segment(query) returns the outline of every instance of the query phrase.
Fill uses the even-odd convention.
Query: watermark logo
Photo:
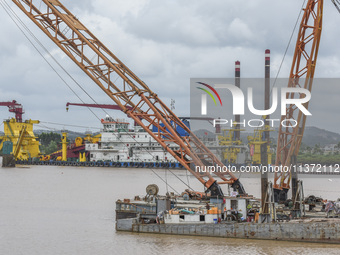
[[[260,116],[268,116],[274,113],[279,107],[281,116],[287,116],[287,109],[299,109],[304,115],[309,116],[313,115],[308,110],[306,106],[311,98],[311,94],[309,90],[299,87],[294,87],[272,88],[270,98],[271,96],[271,105],[269,109],[257,109],[254,105],[254,100],[255,98],[252,87],[248,87],[246,95],[244,93],[240,88],[232,84],[223,84],[225,83],[211,85],[201,82],[195,82],[201,86],[196,88],[204,92],[201,96],[201,115],[205,116],[208,115],[208,109],[207,96],[208,94],[213,101],[215,106],[218,106],[218,100],[221,107],[223,106],[221,96],[219,95],[231,94],[232,98],[232,109],[233,115],[245,115],[245,106],[253,115]],[[230,122],[232,127],[235,124],[240,124],[246,126],[245,120],[241,123],[236,123],[231,120],[228,120],[219,118],[214,120],[213,125],[224,125]],[[262,127],[266,123],[260,119],[251,119],[247,126],[252,127]],[[293,127],[297,125],[297,121],[293,119],[286,119],[280,122],[282,126],[288,126]],[[279,119],[271,119],[267,118],[266,121],[274,127],[274,121],[280,121]],[[217,108],[213,109],[210,105],[211,111],[216,112]],[[259,125],[254,125],[255,122],[259,122]]]
[[[293,107],[297,107],[303,114],[308,116],[312,115],[306,108],[303,104],[307,103],[311,98],[311,94],[309,90],[302,88],[297,88],[289,87],[287,88],[281,88],[281,115],[286,115],[287,105],[293,105]],[[233,101],[233,115],[244,115],[245,109],[245,97],[242,90],[234,85],[230,84],[216,84],[214,87],[217,89],[227,89],[231,92]],[[277,88],[272,88],[272,105],[270,109],[265,110],[261,110],[255,109],[253,102],[253,89],[248,87],[247,94],[247,102],[248,108],[251,113],[255,115],[262,116],[269,115],[275,112],[277,108],[278,104],[278,97]],[[202,105],[201,110],[201,115],[207,115],[207,105],[206,94],[203,94],[201,104]],[[211,86],[205,83],[197,82],[207,87],[213,91],[218,98],[222,107],[222,102],[220,97],[216,90]],[[287,98],[288,93],[296,93],[300,95],[304,95],[304,97],[300,96],[300,98]],[[206,92],[212,98],[216,106],[216,101],[212,94],[208,90],[198,87],[197,88],[202,90]]]
[[[201,109],[202,115],[207,115],[207,94],[212,98],[216,106],[217,104],[217,103],[214,97],[210,91],[206,89],[199,87],[196,88],[199,89],[205,92],[206,92],[206,94],[202,94],[201,97]],[[219,94],[217,92],[213,87],[205,83],[200,82],[196,82],[210,89],[217,97],[218,98],[221,105],[222,107],[222,101]]]

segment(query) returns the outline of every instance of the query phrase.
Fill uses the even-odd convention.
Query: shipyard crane
[[[88,104],[84,103],[80,104],[81,103],[70,103],[69,101],[66,105],[66,111],[68,111],[70,105],[77,106],[95,108],[108,109],[117,110],[121,110],[121,109],[118,105],[108,104]],[[204,117],[206,118],[198,117],[177,117],[189,127],[189,125],[187,124],[189,120],[203,120],[207,121],[211,124],[213,124],[213,122],[214,118]],[[217,124],[216,126],[218,126]]]
[[[69,103],[69,101],[66,105],[66,110],[68,111],[70,105],[77,106],[82,106],[96,108],[106,109],[121,110],[121,109],[118,105],[106,104],[87,104],[73,103]],[[132,108],[128,106],[126,107],[130,109],[131,110]]]
[[[220,184],[229,184],[242,195],[246,193],[238,178],[232,172],[216,172],[214,177],[209,173],[195,171],[195,167],[213,166],[224,167],[223,163],[208,149],[154,92],[97,38],[91,33],[87,27],[58,0],[12,0],[20,9],[24,13],[73,61],[116,103],[124,113],[125,113],[147,132],[167,151],[175,158],[205,186],[212,196],[224,196]],[[176,132],[178,126],[182,128],[191,136],[182,137]],[[158,133],[152,132],[150,128],[153,125],[157,127]],[[178,147],[168,146],[169,143],[176,143]],[[219,181],[215,179],[217,175]]]
[[[7,106],[9,108],[9,112],[15,113],[15,118],[18,123],[22,123],[22,116],[24,113],[23,107],[20,103],[19,105],[14,99],[12,102],[0,102],[0,106]]]
[[[295,88],[304,88],[311,92],[317,59],[322,27],[323,9],[323,0],[308,0],[306,6],[303,10],[303,17],[300,25],[292,64],[289,79],[288,87]],[[292,121],[284,127],[280,125],[277,143],[276,158],[276,166],[287,166],[290,170],[286,172],[276,172],[275,174],[273,187],[276,201],[283,201],[287,199],[287,193],[290,188],[290,182],[292,179],[292,185],[293,199],[295,196],[297,181],[297,172],[291,170],[291,166],[296,165],[296,160],[302,140],[306,122],[306,116],[294,105],[287,105],[286,110],[286,115],[281,116],[281,121],[285,119]],[[285,97],[290,99],[297,98],[304,98],[305,94],[290,92]],[[339,5],[340,0],[332,0],[333,3],[337,8],[340,13]],[[308,109],[308,102],[303,104],[306,109]],[[293,127],[295,122],[297,125]]]

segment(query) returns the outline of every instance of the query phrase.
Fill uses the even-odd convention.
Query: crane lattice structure
[[[295,88],[304,88],[311,92],[312,90],[313,81],[321,36],[323,12],[323,0],[308,0],[300,26],[290,73],[288,87]],[[276,158],[276,165],[288,166],[290,171],[275,172],[274,182],[273,186],[276,200],[287,200],[287,193],[290,188],[290,183],[293,173],[294,177],[292,182],[297,181],[297,174],[295,170],[292,172],[290,166],[296,165],[296,158],[298,154],[304,132],[306,120],[306,115],[298,108],[294,105],[287,105],[286,110],[286,115],[281,116],[281,121],[288,120],[286,127],[280,126],[277,145]],[[290,92],[285,97],[291,99],[306,97],[303,93]],[[307,109],[309,102],[307,102],[302,105]]]
[[[123,111],[145,130],[166,150],[174,157],[205,186],[212,196],[223,196],[220,184],[226,184],[230,185],[241,194],[245,193],[243,187],[237,178],[230,172],[215,172],[216,176],[220,178],[219,182],[208,172],[203,173],[195,171],[194,167],[213,166],[224,167],[223,163],[208,149],[168,107],[161,101],[159,97],[122,62],[98,39],[58,0],[12,0],[57,46],[82,69]],[[189,133],[190,137],[182,137],[175,131],[178,125]],[[167,145],[172,142],[177,143],[179,149],[173,149]],[[152,125],[157,127],[159,133],[153,133],[150,129]]]

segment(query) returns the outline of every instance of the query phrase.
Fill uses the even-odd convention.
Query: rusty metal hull
[[[232,223],[210,224],[139,224],[136,219],[131,219],[117,220],[116,227],[116,231],[127,231],[139,233],[169,234],[174,235],[206,236],[211,237],[234,238],[273,240],[295,241],[304,242],[333,243],[340,244],[340,220],[335,219],[316,222],[291,222],[269,223],[260,224],[256,223]]]

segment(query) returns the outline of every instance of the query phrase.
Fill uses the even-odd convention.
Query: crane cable
[[[74,78],[54,57],[49,51],[34,34],[25,24],[16,13],[5,0],[0,0],[0,3],[6,12],[10,17],[15,24],[24,35],[31,44],[41,56],[45,61],[52,69],[63,82],[77,97],[81,102],[85,103],[80,97],[71,87],[68,83],[58,72],[47,59],[40,51],[34,43],[23,30],[24,29],[28,32],[28,33],[36,42],[53,60],[78,86],[83,92],[93,100],[94,100],[87,92]],[[100,119],[90,108],[90,110],[99,121],[100,121]],[[20,26],[17,22],[19,22],[23,28],[23,29]],[[16,19],[17,21],[13,20]]]
[[[300,11],[296,21],[294,27],[287,45],[281,62],[277,73],[273,83],[270,90],[270,94],[272,94],[272,91],[276,85],[277,80],[284,62],[288,51],[295,33],[297,27],[299,23],[300,18],[303,11],[303,7],[305,6],[306,0],[304,0],[304,1],[300,9]],[[261,130],[259,129],[254,131],[254,137],[256,137],[257,133]],[[261,122],[261,121],[265,121],[264,115],[263,117],[262,115],[262,120],[259,120],[259,126]],[[241,172],[240,176],[241,178],[241,174],[242,174]],[[340,0],[335,0],[338,1]]]
[[[307,0],[304,0],[299,14],[294,27],[289,40],[288,44],[286,48],[281,62],[276,76],[273,84],[271,88],[271,92],[269,93],[272,93],[273,88],[274,88],[279,75],[284,61],[288,51],[291,44],[291,42],[294,36],[295,32],[300,20],[301,15],[304,10],[303,8],[304,8],[306,1]]]
[[[340,9],[339,4],[340,6],[340,0],[332,0],[332,1],[334,5],[337,9],[339,12],[340,14]]]
[[[20,18],[5,0],[0,0],[0,4],[15,24],[24,35],[39,54],[46,62],[58,76],[67,86],[78,98],[81,102],[85,104],[85,103],[75,91],[71,87],[67,82],[58,72],[39,50],[34,43],[23,30],[17,22],[18,21],[22,26],[34,39],[56,63],[60,67],[78,86],[89,98],[98,105],[95,99],[83,88],[65,68],[59,63],[47,49],[33,33],[24,23]],[[173,175],[190,189],[193,190],[193,189],[174,173],[169,169],[168,169]],[[181,194],[174,189],[164,180],[150,168],[149,169],[155,174],[165,183],[177,193]],[[100,119],[88,106],[88,108],[99,121]],[[103,108],[101,108],[106,114],[110,116]],[[138,143],[136,139],[131,135],[130,136]],[[144,150],[152,156],[151,152]],[[120,140],[116,134],[114,135]]]

